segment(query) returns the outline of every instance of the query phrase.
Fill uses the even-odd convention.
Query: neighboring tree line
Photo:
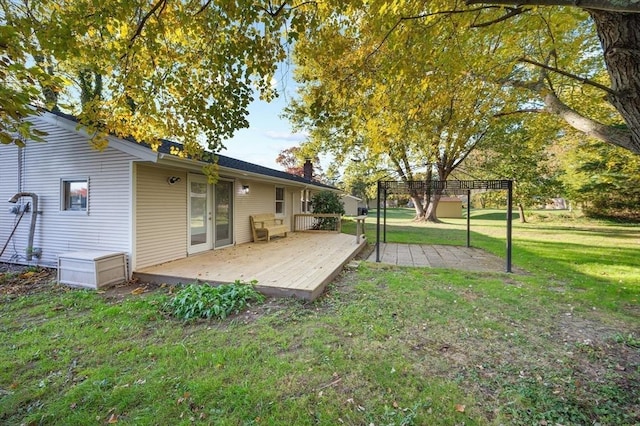
[[[485,178],[510,178],[516,180],[516,200],[521,211],[546,197],[567,195],[602,213],[604,206],[591,196],[595,188],[605,189],[601,184],[582,187],[593,175],[582,174],[582,160],[576,156],[574,168],[559,168],[556,141],[565,141],[577,131],[583,136],[575,150],[576,155],[596,139],[608,143],[609,155],[624,162],[640,153],[631,112],[638,106],[638,57],[638,10],[615,10],[616,2],[592,2],[588,11],[573,7],[541,8],[514,5],[461,7],[451,0],[426,3],[373,1],[329,11],[298,39],[295,51],[296,73],[300,95],[287,110],[288,118],[311,135],[307,145],[320,152],[331,152],[345,171],[345,180],[362,190],[362,178],[378,177],[404,181]],[[416,192],[410,194],[418,220],[438,221],[436,210],[441,193],[435,192],[430,199]],[[625,179],[618,174],[616,196],[634,203],[623,188]],[[633,176],[638,175],[637,162],[630,160],[624,170]],[[614,195],[601,194],[603,200]]]

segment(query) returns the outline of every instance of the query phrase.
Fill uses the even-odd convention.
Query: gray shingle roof
[[[335,187],[307,179],[301,176],[295,175],[244,161],[219,154],[216,154],[219,166],[239,171],[257,174],[275,178],[283,179],[302,184],[313,185],[317,187],[321,187],[333,190],[338,190]],[[181,149],[181,144],[170,140],[162,139],[161,144],[157,150],[161,153],[171,155],[171,147]],[[50,111],[50,113],[65,119],[78,123],[78,119],[75,116],[58,111]],[[134,143],[138,143],[151,149],[149,144],[145,143],[140,143],[131,138],[125,138],[124,140]]]

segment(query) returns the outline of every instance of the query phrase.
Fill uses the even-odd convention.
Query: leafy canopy
[[[287,22],[286,10],[267,4],[246,0],[227,2],[200,2],[86,0],[67,2],[56,0],[23,1],[0,0],[0,45],[3,56],[0,90],[14,96],[2,96],[2,115],[18,120],[28,114],[28,104],[44,99],[44,89],[53,87],[62,106],[78,116],[83,124],[98,134],[107,132],[152,143],[163,137],[170,137],[184,143],[186,152],[199,152],[198,142],[205,140],[209,149],[216,150],[221,147],[221,141],[232,136],[235,130],[247,126],[247,108],[256,91],[266,100],[275,96],[271,80],[277,65],[285,56],[283,28]],[[101,77],[101,92],[79,104],[77,93],[82,83],[80,76],[88,71]],[[39,59],[39,66],[28,68],[34,57]],[[42,69],[47,69],[57,77],[54,82]],[[58,85],[62,77],[67,77],[68,86]],[[2,142],[8,142],[6,135],[10,129],[3,129]]]

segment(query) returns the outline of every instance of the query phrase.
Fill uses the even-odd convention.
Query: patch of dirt
[[[52,268],[36,267],[32,267],[20,265],[0,264],[0,297],[6,297],[12,299],[22,296],[45,292],[68,291],[80,288],[57,284],[57,270]],[[165,287],[147,283],[140,283],[136,281],[128,281],[117,285],[97,290],[97,294],[103,294],[105,298],[115,301],[120,301],[127,297],[149,293]]]
[[[51,291],[52,288],[59,287],[57,284],[57,270],[48,268],[30,267],[2,264],[0,264],[0,296],[6,297],[10,299],[16,298],[23,295],[29,295],[46,291]]]
[[[97,290],[99,294],[103,294],[106,299],[116,302],[123,300],[128,297],[141,295],[158,291],[172,292],[172,287],[165,284],[160,285],[149,283],[142,283],[135,281],[128,281],[112,286]]]

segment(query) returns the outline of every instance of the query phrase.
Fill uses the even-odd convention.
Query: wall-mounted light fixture
[[[167,182],[169,185],[173,185],[181,181],[182,180],[181,177],[175,176],[171,176],[167,178]]]
[[[243,185],[242,188],[242,194],[248,194],[249,192],[249,186],[247,185]]]

